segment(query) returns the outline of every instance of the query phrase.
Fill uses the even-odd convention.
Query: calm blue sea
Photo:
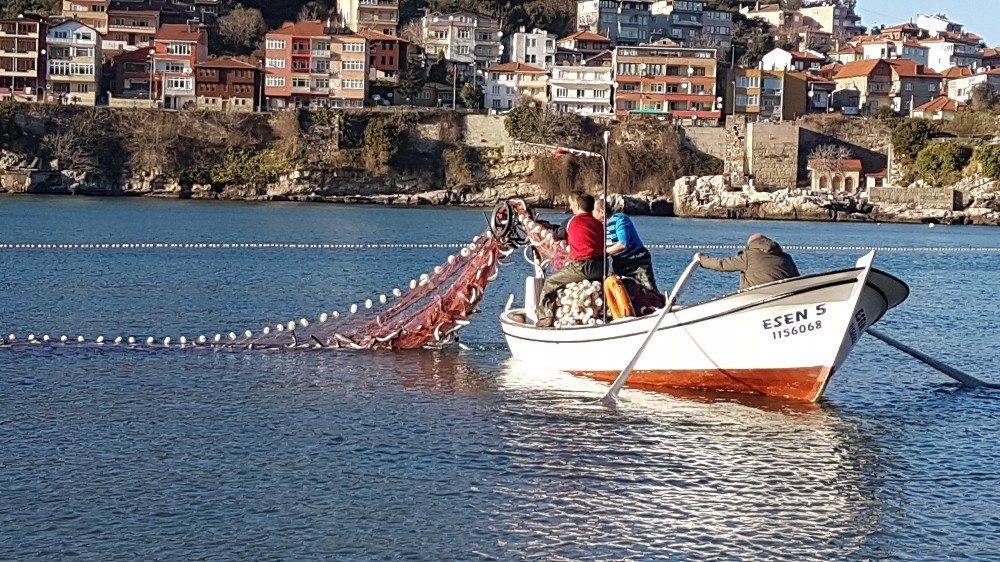
[[[692,400],[629,390],[617,411],[596,405],[604,385],[554,373],[533,372],[510,362],[495,319],[508,295],[522,286],[527,267],[516,261],[491,288],[481,313],[462,336],[471,349],[390,353],[219,352],[182,350],[128,351],[108,347],[0,349],[0,559],[653,560],[721,559],[989,559],[1000,550],[1000,391],[968,391],[870,337],[864,338],[817,408],[734,398]],[[0,250],[0,333],[175,336],[248,329],[337,309],[393,289],[444,260],[450,250]],[[482,211],[56,197],[0,197],[0,243],[205,242],[466,242],[485,227]],[[896,253],[880,254],[877,265],[910,283],[913,297],[880,324],[884,331],[960,368],[998,382],[1000,253]],[[636,218],[641,234],[648,243],[733,244],[760,230],[784,244],[967,247],[999,246],[1000,229],[856,224],[734,222]],[[847,267],[859,252],[802,251],[795,255],[804,273]],[[735,288],[736,276],[701,271],[686,298],[693,300]],[[668,285],[690,258],[691,251],[655,251],[657,276]]]

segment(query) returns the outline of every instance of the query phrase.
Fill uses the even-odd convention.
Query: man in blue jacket
[[[605,224],[607,236],[607,252],[611,259],[612,271],[617,275],[634,279],[643,286],[652,291],[658,292],[653,271],[651,255],[642,242],[631,219],[622,212],[615,213],[607,202],[599,203],[595,206],[594,217]]]

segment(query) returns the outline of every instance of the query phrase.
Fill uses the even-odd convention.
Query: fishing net
[[[458,331],[470,322],[468,318],[483,298],[486,286],[499,274],[500,259],[511,252],[510,247],[488,230],[456,254],[450,255],[445,262],[411,282],[407,291],[396,289],[390,293],[353,305],[345,312],[324,313],[312,321],[303,319],[265,328],[260,335],[246,337],[233,344],[254,348],[296,347],[365,349],[411,349],[447,345],[456,341]]]
[[[249,329],[193,337],[161,338],[129,336],[86,338],[82,336],[51,338],[47,335],[19,340],[13,334],[0,340],[0,346],[55,344],[184,347],[201,347],[221,349],[276,349],[280,348],[397,350],[444,346],[456,342],[458,331],[469,323],[469,318],[483,298],[487,285],[497,277],[502,259],[520,246],[529,246],[539,261],[557,271],[569,260],[568,246],[535,220],[531,211],[523,201],[515,200],[502,204],[495,210],[489,228],[430,272],[413,279],[406,290],[395,289],[374,299],[351,305],[347,310],[324,312],[317,316],[284,322],[254,330]]]

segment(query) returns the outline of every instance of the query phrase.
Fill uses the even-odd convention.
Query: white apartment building
[[[527,33],[523,27],[520,31],[512,34],[505,39],[505,54],[510,62],[518,62],[548,70],[554,66],[556,50],[556,36],[540,29],[535,29]]]
[[[47,49],[47,71],[48,93],[50,101],[58,101],[67,104],[96,106],[101,90],[102,61],[101,36],[97,30],[77,20],[68,20],[62,23],[49,28],[46,39]]]
[[[487,68],[486,75],[484,96],[485,100],[485,107],[489,110],[506,111],[522,103],[533,103],[541,107],[547,103],[548,72],[543,69],[517,62],[510,62]]]
[[[501,56],[501,40],[503,35],[499,23],[495,18],[470,12],[443,13],[427,11],[421,21],[423,45],[428,64],[434,64],[441,53],[447,61],[463,65],[489,65],[498,62]]]
[[[983,50],[974,39],[961,39],[945,36],[921,40],[920,44],[928,49],[928,59],[927,66],[939,72],[955,66],[963,66],[977,70],[982,64]]]
[[[584,65],[574,64],[561,64],[554,67],[549,78],[550,94],[550,107],[556,111],[598,117],[613,117],[612,91],[614,83],[613,68],[611,64],[611,56],[609,52],[603,59],[593,59]]]
[[[652,22],[651,0],[577,0],[577,31],[589,31],[609,38],[612,45],[637,45],[649,42]]]
[[[825,62],[825,56],[819,53],[807,51],[808,52],[791,51],[780,49],[774,49],[762,58],[761,66],[762,70],[771,71],[775,70],[786,71],[818,71]]]
[[[928,65],[929,48],[912,39],[902,41],[886,40],[866,42],[859,45],[862,53],[862,58],[866,60],[877,59],[891,59],[896,58],[910,60],[926,66]]]
[[[932,35],[936,35],[949,33],[962,34],[964,30],[964,25],[951,21],[942,13],[931,15],[918,15],[914,23],[917,27],[926,31]]]
[[[985,83],[992,87],[995,91],[1000,92],[1000,69],[990,70],[979,69],[980,71],[972,75],[948,80],[947,84],[948,98],[964,103],[970,103],[972,96],[972,91],[977,85]]]

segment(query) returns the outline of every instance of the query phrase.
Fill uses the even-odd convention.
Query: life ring
[[[615,275],[611,275],[606,278],[604,283],[605,303],[612,318],[616,320],[635,316],[635,312],[630,298],[620,278]]]

